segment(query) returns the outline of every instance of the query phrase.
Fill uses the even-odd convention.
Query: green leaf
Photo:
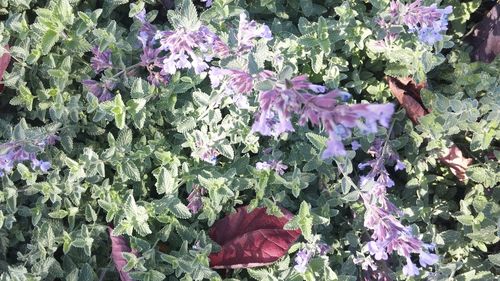
[[[67,216],[68,215],[68,211],[60,209],[60,210],[55,211],[48,213],[49,217],[57,219],[61,219]]]
[[[326,137],[310,132],[306,133],[306,135],[307,138],[311,143],[318,151],[322,151],[326,146],[326,143],[328,139]]]
[[[174,191],[175,185],[175,181],[174,179],[166,168],[162,167],[161,166],[159,173],[157,177],[157,181],[155,185],[158,194],[170,194]]]
[[[191,214],[189,210],[186,205],[185,205],[180,202],[176,204],[169,207],[170,212],[175,216],[178,218],[183,219],[189,219],[191,216]]]
[[[54,30],[50,29],[44,33],[44,34],[41,40],[41,50],[43,55],[47,55],[51,50],[52,48],[59,39],[59,33]]]
[[[310,213],[310,205],[306,201],[302,201],[300,207],[298,215],[298,220],[299,224],[302,234],[306,240],[311,241],[313,234],[312,236],[312,231],[313,219]]]
[[[139,170],[136,165],[132,162],[125,162],[123,165],[123,171],[125,175],[126,176],[134,181],[140,181],[141,179]]]
[[[189,117],[185,119],[184,119],[178,123],[176,128],[178,132],[183,133],[189,132],[195,128],[196,128],[196,121],[193,117]]]
[[[488,255],[488,260],[496,266],[500,267],[500,253],[496,253],[498,254],[494,254]]]
[[[123,129],[125,126],[126,112],[126,108],[124,103],[120,94],[117,94],[114,99],[114,109],[113,107],[112,111],[114,114],[115,119],[115,123],[118,129]]]
[[[144,9],[144,2],[140,1],[137,2],[139,3],[132,3],[130,4],[129,17],[131,18],[135,16]]]

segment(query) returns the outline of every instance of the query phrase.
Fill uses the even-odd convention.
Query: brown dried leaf
[[[463,181],[467,179],[466,173],[467,167],[474,161],[470,158],[465,158],[462,153],[462,152],[455,144],[451,148],[447,148],[441,152],[443,156],[439,158],[440,161],[449,167],[454,175],[461,181]]]
[[[421,89],[425,87],[425,83],[415,84],[414,79],[407,77],[403,78],[385,77],[388,82],[390,90],[405,110],[407,114],[410,119],[414,124],[418,124],[418,119],[430,112],[424,107],[424,106],[419,93]]]
[[[411,77],[402,78],[386,77],[392,94],[394,95],[401,105],[406,111],[407,115],[414,124],[419,124],[418,119],[423,116],[431,112],[424,106],[420,96],[420,90],[426,86],[426,85],[422,83],[417,85]],[[449,167],[454,175],[461,181],[467,180],[466,171],[468,167],[472,162],[472,159],[464,157],[461,150],[456,145],[452,145],[451,148],[447,148],[443,151],[441,153],[440,161]]]

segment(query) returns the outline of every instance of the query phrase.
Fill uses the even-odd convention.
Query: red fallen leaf
[[[473,27],[470,33],[466,36],[465,41],[469,43],[473,48],[470,55],[473,61],[482,61],[488,63],[492,62],[500,52],[500,4],[496,3],[481,21]]]
[[[420,96],[420,90],[426,86],[423,83],[416,85],[412,78],[402,78],[386,77],[392,94],[394,95],[406,112],[411,121],[415,124],[419,123],[418,119],[430,112],[424,105]],[[450,168],[452,172],[461,182],[468,178],[465,173],[468,167],[472,162],[472,158],[465,158],[462,153],[462,152],[456,145],[452,145],[451,148],[447,148],[441,152],[442,156],[438,159]]]
[[[113,236],[112,232],[114,228],[108,227],[109,235],[111,242],[111,246],[112,248],[111,253],[111,257],[120,276],[120,281],[134,281],[129,275],[127,271],[126,273],[123,269],[127,262],[123,257],[122,253],[132,253],[136,255],[138,254],[131,250],[127,241],[123,236]]]
[[[287,230],[283,229],[284,225],[291,219],[293,215],[285,209],[280,209],[284,213],[284,217],[277,217],[266,214],[266,208],[256,208],[248,214],[246,205],[237,209],[237,212],[229,215],[215,223],[209,231],[210,238],[222,247],[220,252],[210,254],[210,267],[217,269],[228,268],[245,268],[262,266],[270,264],[274,262],[286,254],[289,248],[301,234],[301,230]]]
[[[5,51],[1,57],[0,55],[0,82],[2,81],[3,77],[3,75],[8,66],[10,62],[11,56],[9,52],[8,53],[9,47],[7,44],[4,48],[5,50]],[[3,83],[0,83],[0,92],[2,92],[4,87]]]

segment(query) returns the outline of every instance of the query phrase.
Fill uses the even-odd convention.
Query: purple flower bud
[[[212,148],[208,148],[206,151],[201,154],[201,159],[206,162],[211,163],[209,164],[215,165],[217,161],[217,157],[219,154],[220,153],[216,150]]]
[[[96,73],[98,73],[106,69],[114,67],[113,66],[111,60],[111,51],[109,50],[105,50],[102,53],[96,45],[92,50],[93,56],[91,59],[91,65],[93,69]]]

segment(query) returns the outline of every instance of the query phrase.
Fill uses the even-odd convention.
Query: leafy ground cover
[[[500,167],[500,78],[498,2],[492,1],[458,1],[256,0],[154,1],[4,0],[0,2],[0,192],[0,280],[454,280],[496,280],[500,272]]]

